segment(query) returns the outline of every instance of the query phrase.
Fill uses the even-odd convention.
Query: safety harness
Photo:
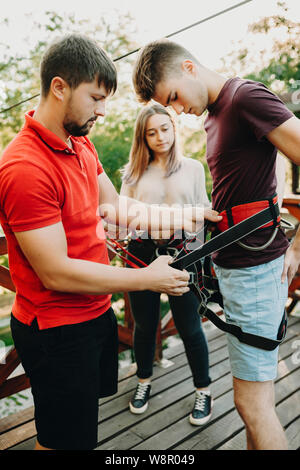
[[[285,224],[285,228],[292,228],[291,224],[280,218],[277,195],[266,199],[238,205],[219,213],[224,217],[217,225],[217,230],[213,232],[212,238],[204,243],[207,237],[208,227],[207,222],[197,234],[178,243],[176,234],[164,245],[157,247],[156,256],[166,253],[174,257],[170,266],[181,270],[186,269],[190,275],[189,286],[199,300],[199,306],[198,311],[201,317],[206,317],[218,328],[237,337],[240,342],[265,350],[274,350],[284,339],[287,327],[287,316],[285,308],[276,339],[272,339],[252,334],[244,331],[237,325],[225,322],[207,305],[212,302],[217,303],[223,310],[224,306],[217,278],[214,272],[211,258],[212,254],[234,243],[238,243],[244,248],[250,250],[263,250],[272,243],[281,224]],[[110,249],[114,252],[130,266],[136,269],[147,265],[127,251],[116,240],[109,240]],[[272,235],[264,245],[259,247],[248,246],[240,240],[259,229],[273,227]],[[125,253],[126,257],[120,255],[120,250]],[[132,262],[128,257],[134,258]]]

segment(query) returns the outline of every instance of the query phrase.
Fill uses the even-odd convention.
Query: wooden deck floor
[[[245,434],[243,424],[233,404],[232,380],[225,335],[207,322],[204,326],[208,340],[210,356],[210,373],[212,380],[211,388],[214,399],[213,415],[209,423],[201,427],[189,425],[188,418],[194,399],[194,394],[191,374],[181,342],[166,350],[164,357],[173,363],[167,369],[155,365],[151,399],[148,409],[143,415],[132,415],[128,410],[128,403],[136,384],[134,365],[120,371],[118,394],[100,401],[99,412],[98,450],[129,450],[133,451],[144,450],[194,451],[201,450],[245,450]],[[280,347],[278,374],[275,385],[277,413],[285,429],[290,450],[300,449],[300,317],[290,316],[287,338]],[[17,413],[0,420],[0,449],[27,450],[33,449],[35,440],[35,428],[32,407],[22,412]]]

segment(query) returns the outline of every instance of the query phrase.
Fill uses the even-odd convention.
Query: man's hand
[[[293,243],[288,249],[286,252],[284,262],[284,266],[281,278],[281,282],[284,282],[287,276],[289,286],[294,277],[298,269],[300,262],[300,251],[293,246]]]
[[[172,268],[168,265],[173,261],[173,257],[163,255],[155,259],[147,268],[142,268],[143,272],[143,276],[146,272],[145,282],[145,289],[168,294],[174,296],[180,296],[189,291],[188,283],[189,279],[189,275],[187,271],[183,270],[183,271]]]

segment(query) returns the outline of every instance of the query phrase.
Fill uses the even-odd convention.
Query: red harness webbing
[[[143,262],[143,261],[136,257],[123,247],[120,243],[113,239],[107,238],[106,242],[110,249],[121,259],[127,264],[133,268],[138,268],[145,267],[148,265],[147,264]],[[122,252],[128,256],[132,257],[134,259],[138,262],[142,264],[142,266],[139,266],[133,262],[131,260],[120,254],[120,250],[122,250]]]
[[[235,206],[230,208],[223,211],[218,214],[223,217],[221,221],[216,224],[220,232],[223,232],[232,226],[235,225],[251,216],[256,214],[262,210],[274,206],[278,200],[278,196],[276,194],[273,198],[246,203]],[[260,228],[265,228],[275,226],[273,221],[266,224]],[[279,226],[280,220],[280,214],[276,218],[277,227]]]

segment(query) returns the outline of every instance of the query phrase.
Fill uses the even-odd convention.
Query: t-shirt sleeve
[[[100,163],[97,151],[94,145],[91,140],[87,137],[85,137],[86,142],[88,145],[94,156],[96,160],[97,170],[97,175],[99,176],[104,170],[102,164]]]
[[[270,132],[290,118],[293,117],[293,113],[284,105],[282,101],[263,84],[254,82],[252,83],[247,82],[239,87],[234,96],[233,102],[240,119],[244,120],[250,127],[253,131],[257,139],[260,140]]]
[[[204,168],[201,162],[197,162],[197,170],[195,167],[195,177],[195,203],[202,206],[206,207],[210,207],[212,205],[211,204],[208,198],[206,189],[205,172]]]
[[[28,163],[23,162],[12,165],[2,169],[0,181],[1,187],[1,206],[8,224],[13,232],[17,232],[31,230],[43,227],[57,223],[61,221],[61,212],[57,188],[52,178],[48,175],[40,168]]]

